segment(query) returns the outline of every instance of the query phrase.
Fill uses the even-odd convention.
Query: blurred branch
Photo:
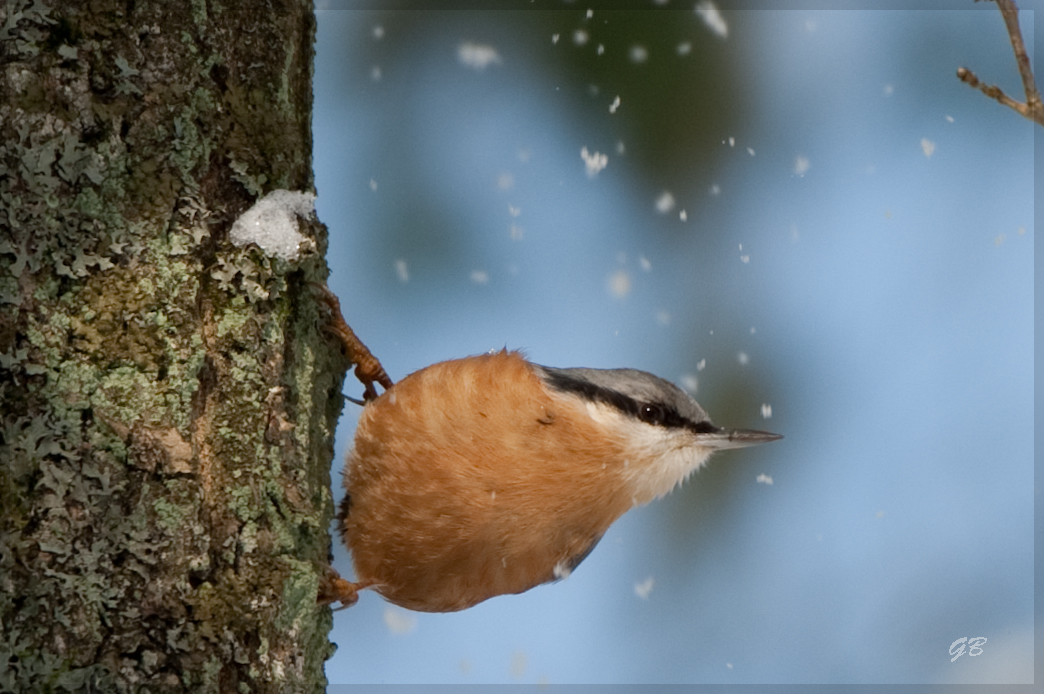
[[[1018,8],[1014,0],[994,0],[998,6],[1008,31],[1022,80],[1027,103],[1021,103],[1007,96],[998,86],[983,84],[972,71],[963,67],[958,68],[957,73],[958,78],[973,88],[977,88],[987,96],[1011,108],[1026,118],[1044,126],[1044,105],[1035,84],[1031,64],[1025,48],[1018,22]]]

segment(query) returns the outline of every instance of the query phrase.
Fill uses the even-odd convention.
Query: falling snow
[[[636,596],[643,600],[647,600],[654,586],[654,578],[650,576],[645,579],[645,580],[634,584],[634,591]]]
[[[632,281],[629,273],[621,269],[611,275],[608,282],[610,293],[617,298],[622,298],[628,295],[632,288]]]
[[[702,0],[696,4],[695,9],[696,14],[701,18],[704,23],[711,31],[722,39],[727,38],[728,34],[728,26],[718,9],[711,0]]]
[[[661,214],[665,214],[675,207],[675,200],[672,194],[668,191],[663,191],[656,201],[655,206],[656,210]]]
[[[480,71],[491,65],[495,64],[499,65],[502,61],[498,53],[493,47],[489,45],[470,42],[465,42],[458,45],[457,55],[458,59],[463,65]]]
[[[607,166],[608,160],[607,155],[598,152],[590,153],[586,147],[582,147],[581,152],[581,156],[585,164],[586,173],[589,178],[593,178],[602,170]]]
[[[384,609],[383,620],[388,630],[394,634],[407,634],[413,631],[416,627],[417,620],[414,615],[403,610],[388,606]]]

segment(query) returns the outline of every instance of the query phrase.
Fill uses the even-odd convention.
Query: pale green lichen
[[[172,502],[165,498],[158,498],[153,501],[153,509],[157,515],[159,525],[169,531],[179,528],[185,520],[188,514],[188,510],[184,505]]]
[[[222,338],[232,335],[238,334],[246,324],[252,320],[252,316],[250,311],[238,310],[224,312],[217,324],[217,337]],[[235,297],[230,304],[233,308],[237,308],[241,309],[243,303],[241,297]]]

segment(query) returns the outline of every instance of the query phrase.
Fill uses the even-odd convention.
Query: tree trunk
[[[228,234],[236,218],[270,189],[312,189],[310,122],[314,17],[308,0],[178,2],[95,0],[6,0],[0,11],[0,547],[0,691],[294,692],[324,689],[323,661],[331,655],[329,610],[315,606],[317,584],[329,555],[330,465],[345,362],[320,330],[320,312],[309,282],[325,280],[326,229],[312,218],[300,224],[307,241],[296,259],[272,256],[255,246],[234,247]]]

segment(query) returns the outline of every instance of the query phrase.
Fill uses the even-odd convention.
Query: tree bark
[[[310,122],[314,17],[309,0],[225,1],[7,0],[0,10],[0,499],[0,691],[294,692],[324,690],[323,662],[332,654],[330,610],[315,606],[317,584],[329,555],[330,461],[346,363],[320,330],[320,310],[308,283],[326,280],[326,229],[312,218],[299,227],[311,240],[295,261],[270,256],[256,246],[234,247],[227,238],[234,219],[270,189],[312,190]]]

